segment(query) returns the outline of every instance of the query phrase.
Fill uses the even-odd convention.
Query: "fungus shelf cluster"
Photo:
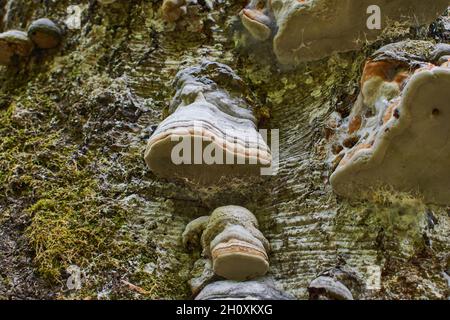
[[[11,30],[1,33],[0,34],[0,65],[11,65],[16,63],[22,59],[25,59],[31,55],[34,47],[41,49],[51,49],[57,47],[61,41],[62,37],[62,31],[54,22],[46,18],[41,18],[31,23],[27,33],[19,30]]]
[[[418,26],[428,24],[432,22],[448,8],[448,0],[421,1],[417,0],[376,0],[306,0],[302,1],[284,0],[252,0],[240,14],[241,20],[244,27],[253,38],[258,41],[268,41],[273,39],[273,50],[280,64],[294,65],[307,61],[319,60],[334,53],[356,50],[375,40],[388,28],[396,23],[411,26]],[[370,17],[367,9],[372,6],[379,6],[381,23],[380,28],[368,28],[367,22]]]
[[[204,299],[222,295],[228,291],[232,291],[236,295],[257,295],[261,292],[283,296],[275,287],[267,284],[268,279],[259,279],[266,275],[269,270],[269,262],[268,253],[270,249],[269,243],[262,233],[258,230],[258,222],[255,216],[245,208],[237,206],[226,206],[215,209],[208,218],[208,216],[198,218],[187,225],[182,237],[184,245],[190,249],[201,244],[202,248],[203,265],[206,270],[202,270],[199,278],[191,280],[191,288],[194,295],[200,293],[197,299]],[[252,293],[246,290],[247,286],[242,284],[255,279],[259,280],[250,283],[259,289]],[[204,278],[205,274],[210,275]]]
[[[308,287],[309,297],[310,300],[353,300],[354,298],[358,298],[358,292],[361,292],[365,286],[362,280],[355,271],[348,267],[344,266],[334,268],[321,272],[315,279],[311,281]]]
[[[158,176],[166,178],[184,178],[208,185],[220,182],[222,178],[231,176],[245,179],[258,173],[262,165],[269,165],[271,161],[270,149],[256,130],[256,116],[244,97],[247,89],[242,80],[226,65],[205,61],[200,65],[184,69],[177,74],[174,85],[177,90],[169,109],[170,115],[158,126],[149,140],[145,156],[145,160],[150,169]],[[210,216],[202,216],[189,223],[182,235],[182,240],[185,247],[191,250],[201,246],[202,250],[201,257],[195,264],[192,272],[193,278],[189,281],[193,295],[199,300],[231,298],[248,299],[294,299],[290,295],[277,288],[268,273],[270,247],[269,242],[260,231],[257,219],[249,210],[241,206],[229,205],[215,209]],[[183,138],[198,139],[188,143],[188,150],[194,150],[196,144],[200,147],[201,155],[210,145],[225,158],[240,159],[244,164],[236,165],[224,164],[194,164],[195,156],[185,159],[188,163],[173,163],[173,151]],[[322,276],[310,283],[311,298],[352,299],[352,295],[345,285],[333,278]],[[251,165],[251,157],[255,158]]]

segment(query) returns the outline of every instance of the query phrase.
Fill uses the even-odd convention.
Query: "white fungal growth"
[[[363,71],[361,92],[346,128],[346,134],[355,137],[354,145],[345,146],[342,158],[330,179],[334,191],[339,195],[352,198],[361,198],[368,197],[374,189],[390,186],[399,191],[419,193],[429,202],[450,205],[450,128],[448,124],[450,120],[450,69],[446,61],[442,66],[424,62],[425,56],[415,61],[410,57],[416,57],[418,53],[408,56],[397,49],[407,44],[406,42],[381,48],[367,63]],[[433,55],[433,61],[441,61],[441,56]],[[430,48],[416,41],[416,47]],[[441,50],[441,54],[445,56],[446,52]]]

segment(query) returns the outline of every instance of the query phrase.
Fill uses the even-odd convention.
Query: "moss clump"
[[[76,184],[53,188],[43,194],[41,199],[26,210],[31,216],[31,223],[26,232],[29,241],[35,252],[35,261],[38,271],[46,278],[52,281],[59,281],[61,277],[61,272],[73,264],[83,268],[87,267],[94,257],[103,252],[109,251],[117,227],[123,219],[125,212],[120,208],[109,208],[99,201],[96,183],[85,173],[74,170],[69,180],[77,180]]]
[[[6,221],[14,212],[14,219],[26,225],[25,239],[33,251],[33,256],[37,271],[51,284],[61,284],[66,277],[64,273],[69,265],[74,264],[82,268],[89,268],[97,271],[103,268],[110,268],[116,264],[116,260],[136,255],[136,247],[130,242],[118,241],[117,231],[125,221],[126,210],[110,198],[114,197],[101,191],[90,164],[96,155],[88,153],[80,153],[78,144],[64,137],[64,129],[54,125],[52,120],[58,113],[58,106],[44,95],[40,95],[41,90],[30,86],[28,89],[20,88],[8,97],[8,106],[0,112],[0,193],[6,196],[0,198],[0,221]],[[94,259],[101,255],[108,257],[100,261]]]

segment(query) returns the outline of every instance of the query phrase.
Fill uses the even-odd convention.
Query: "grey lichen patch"
[[[267,240],[258,229],[258,222],[253,214],[245,208],[237,206],[226,206],[215,209],[210,216],[205,216],[198,218],[187,225],[182,237],[185,246],[192,247],[201,237],[202,255],[205,259],[201,259],[200,265],[204,266],[202,272],[195,272],[196,276],[190,281],[193,293],[196,295],[201,288],[214,279],[214,274],[222,278],[240,281],[248,280],[263,276],[268,272],[269,265],[267,252],[269,252],[270,246]]]
[[[390,189],[380,189],[373,192],[369,202],[355,201],[350,202],[343,205],[337,218],[338,219],[336,229],[339,232],[344,231],[348,224],[366,226],[361,231],[353,235],[354,241],[362,241],[365,237],[368,241],[372,241],[377,244],[374,249],[379,250],[382,255],[384,250],[387,255],[391,252],[398,251],[398,255],[407,259],[411,257],[422,250],[425,244],[423,237],[425,231],[427,206],[423,203],[424,200],[407,193],[400,193]],[[354,219],[353,223],[348,219]]]
[[[342,206],[336,219],[336,234],[344,235],[349,229],[353,230],[346,247],[356,247],[361,243],[372,244],[367,247],[374,251],[372,258],[367,251],[365,257],[356,257],[345,248],[338,248],[349,266],[354,266],[363,282],[363,287],[352,287],[351,283],[345,282],[351,288],[352,293],[359,292],[359,297],[387,297],[392,298],[422,296],[427,292],[428,296],[439,299],[443,298],[447,289],[442,277],[442,272],[448,246],[437,236],[448,231],[448,217],[446,211],[433,206],[424,205],[424,200],[405,193],[398,193],[391,189],[386,189],[375,192],[369,202],[352,201],[350,205],[346,203]],[[419,285],[411,286],[412,281],[418,281]]]

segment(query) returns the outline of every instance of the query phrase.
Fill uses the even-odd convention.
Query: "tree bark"
[[[397,30],[361,51],[337,55],[291,69],[284,68],[277,64],[270,48],[263,46],[242,47],[242,30],[236,15],[245,4],[241,1],[218,1],[210,12],[204,6],[190,24],[166,24],[161,17],[161,1],[142,0],[120,1],[105,6],[95,1],[0,0],[0,32],[12,29],[25,30],[34,19],[47,17],[58,23],[65,31],[62,46],[51,50],[35,50],[29,59],[11,67],[0,68],[0,298],[130,298],[143,299],[192,297],[187,285],[193,265],[200,252],[186,252],[181,243],[181,235],[186,224],[222,205],[241,205],[253,212],[260,222],[260,229],[272,245],[270,274],[283,289],[301,299],[308,298],[307,285],[322,271],[338,266],[353,269],[362,283],[354,296],[365,299],[447,298],[450,248],[450,208],[424,204],[418,199],[400,193],[382,194],[372,201],[348,201],[335,196],[328,182],[332,167],[328,162],[327,123],[332,112],[348,113],[358,92],[362,66],[366,58],[381,45],[405,38],[435,40],[436,35],[427,28]],[[249,99],[262,113],[260,127],[280,130],[280,170],[276,176],[248,182],[233,188],[219,188],[213,192],[185,182],[160,180],[145,167],[143,155],[152,128],[164,118],[175,90],[171,83],[178,69],[198,64],[203,58],[227,64],[240,75],[253,91]],[[81,288],[70,290],[66,284],[78,276],[69,266],[79,267]]]

